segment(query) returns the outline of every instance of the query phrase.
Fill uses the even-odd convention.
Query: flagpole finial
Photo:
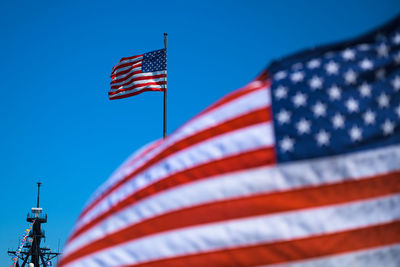
[[[167,39],[168,33],[164,33],[164,47],[166,50],[167,46]]]

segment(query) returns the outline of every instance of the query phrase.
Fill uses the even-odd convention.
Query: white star
[[[303,117],[296,125],[298,133],[300,134],[309,133],[310,131],[311,124],[310,121],[306,120]]]
[[[278,81],[283,79],[287,77],[287,75],[286,71],[281,71],[277,72],[274,76],[274,79]]]
[[[366,51],[370,49],[370,45],[366,44],[360,44],[359,46],[358,44],[358,49],[361,51]]]
[[[360,95],[364,97],[368,97],[371,96],[371,86],[368,84],[364,82],[363,84],[359,86]]]
[[[366,125],[374,124],[375,122],[376,117],[375,113],[370,110],[369,110],[363,114],[363,118]]]
[[[329,63],[325,65],[325,69],[326,71],[329,75],[338,74],[339,66],[338,64],[333,61],[330,61]]]
[[[287,97],[287,93],[288,91],[287,87],[281,86],[280,86],[276,89],[275,94],[275,96],[277,100],[283,99]]]
[[[350,137],[351,137],[352,141],[360,141],[362,138],[362,131],[359,127],[355,126],[354,126],[350,129],[349,133]]]
[[[377,79],[381,80],[385,78],[386,72],[384,68],[382,68],[378,70],[375,72],[376,79]]]
[[[370,60],[366,58],[364,59],[359,63],[360,67],[364,70],[372,70],[373,68],[373,62]]]
[[[342,57],[346,60],[354,60],[355,58],[355,54],[354,50],[347,48],[349,49],[344,50],[342,53]]]
[[[378,104],[381,108],[385,108],[389,107],[389,104],[390,100],[389,96],[384,93],[383,93],[377,98]]]
[[[389,50],[388,46],[383,43],[379,45],[376,50],[377,50],[377,52],[378,56],[383,57],[387,57],[389,52]]]
[[[329,145],[330,139],[330,134],[324,130],[322,130],[318,132],[315,137],[319,146],[325,146]]]
[[[384,134],[384,135],[388,135],[393,134],[395,126],[394,123],[387,119],[384,123],[385,124],[382,124],[381,128]]]
[[[291,138],[287,136],[286,136],[280,141],[280,145],[281,149],[283,152],[292,151],[293,149],[294,144],[294,140]]]
[[[396,33],[394,37],[393,38],[393,43],[397,45],[400,44],[400,33]]]
[[[318,68],[321,64],[320,60],[316,59],[313,59],[307,63],[307,66],[309,69],[313,69]]]
[[[306,105],[306,101],[307,99],[306,95],[299,92],[292,98],[293,104],[294,102],[295,107],[305,106]]]
[[[291,114],[291,113],[286,110],[284,110],[284,109],[280,111],[277,115],[277,119],[280,124],[284,124],[290,122]]]
[[[290,77],[290,79],[293,80],[291,81],[295,83],[303,81],[304,77],[304,73],[299,71],[295,71],[297,72],[292,73]]]
[[[334,85],[332,86],[328,89],[328,93],[330,98],[332,101],[335,100],[339,100],[341,97],[341,88],[337,87],[339,86]]]
[[[396,65],[400,65],[400,52],[398,52],[394,57],[394,61]]]
[[[357,75],[354,71],[350,69],[350,70],[347,71],[344,75],[345,82],[348,84],[355,84],[357,79]]]
[[[351,98],[347,100],[345,104],[347,108],[350,113],[355,112],[357,112],[359,109],[359,103],[353,98]]]
[[[392,81],[391,83],[395,91],[399,91],[400,89],[400,76],[396,76]]]
[[[336,129],[344,128],[344,117],[340,114],[338,113],[333,117],[332,118],[333,127]]]
[[[396,109],[395,111],[400,119],[400,104]]]
[[[320,89],[322,88],[322,84],[323,82],[322,78],[321,78],[317,76],[313,76],[311,80],[309,82],[310,87],[313,89]]]
[[[319,117],[327,115],[326,114],[326,105],[322,104],[321,102],[317,102],[312,108],[312,109],[314,113],[315,117]]]

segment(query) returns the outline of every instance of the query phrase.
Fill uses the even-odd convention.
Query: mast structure
[[[47,222],[47,214],[43,213],[43,209],[39,205],[39,199],[41,182],[37,182],[38,190],[37,199],[37,203],[36,207],[32,208],[30,213],[27,214],[27,222],[33,223],[32,230],[30,231],[28,236],[32,242],[27,242],[19,253],[16,251],[8,251],[9,256],[18,256],[16,266],[19,267],[19,260],[23,261],[21,267],[25,267],[27,263],[31,266],[37,267],[44,266],[42,267],[49,266],[47,263],[51,260],[59,256],[62,253],[56,252],[52,252],[50,248],[45,247],[41,247],[41,242],[45,237],[45,233],[42,229],[41,225]]]

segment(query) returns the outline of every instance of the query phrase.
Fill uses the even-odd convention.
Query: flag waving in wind
[[[130,57],[122,58],[118,64],[113,69],[111,75],[112,80],[110,84],[111,88],[108,94],[110,100],[124,98],[138,94],[147,91],[164,91],[166,86],[166,48],[143,54]]]
[[[161,141],[156,141],[136,153],[115,172],[93,195],[82,212],[67,243],[60,263],[62,267],[138,266],[142,267],[267,266],[283,266],[302,267],[325,266],[400,267],[400,17],[378,30],[351,41],[305,51],[272,63],[259,78],[215,103]]]

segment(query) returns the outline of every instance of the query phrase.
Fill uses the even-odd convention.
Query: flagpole
[[[167,138],[166,137],[166,114],[167,96],[167,87],[165,83],[164,88],[164,109],[163,126],[163,139]],[[165,51],[167,48],[167,33],[164,33],[164,45]]]

